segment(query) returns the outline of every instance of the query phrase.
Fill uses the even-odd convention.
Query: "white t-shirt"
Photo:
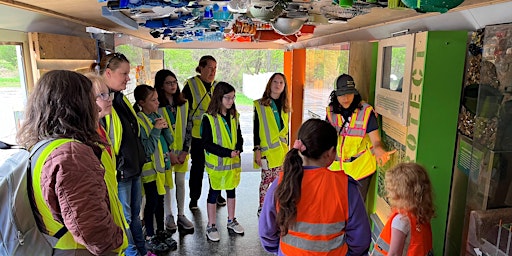
[[[411,227],[409,218],[405,215],[401,214],[398,214],[393,218],[392,223],[392,228],[396,229],[400,231],[406,235],[406,239],[405,241],[402,255],[405,256],[407,255],[407,251],[410,243],[411,234],[410,236]]]

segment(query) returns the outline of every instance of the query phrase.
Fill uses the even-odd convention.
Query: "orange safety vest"
[[[407,249],[407,256],[432,256],[433,254],[431,224],[417,224],[416,216],[415,218],[412,214],[407,214],[410,221],[411,228],[410,233],[410,243]],[[400,212],[394,211],[390,218],[389,218],[380,235],[379,238],[374,246],[374,249],[371,255],[374,256],[383,256],[387,255],[390,247],[391,238],[392,224],[393,218]]]
[[[342,170],[356,180],[360,180],[367,177],[376,171],[376,160],[372,150],[373,146],[369,137],[366,131],[369,118],[373,113],[373,109],[368,103],[363,103],[361,109],[357,108],[352,115],[349,124],[347,128],[343,128],[344,121],[342,115],[334,113],[331,106],[326,109],[328,120],[338,133],[338,142],[336,150],[337,155],[335,160],[329,169],[335,171]]]
[[[348,246],[346,242],[345,231],[346,223],[349,219],[348,186],[348,176],[343,172],[333,172],[326,168],[316,168],[318,169],[305,170],[302,181],[301,191],[301,197],[297,205],[297,214],[295,224],[289,228],[288,233],[280,238],[280,250],[286,255],[345,255],[348,251]],[[281,171],[279,181],[281,183],[283,174]],[[275,207],[278,211],[280,207]]]

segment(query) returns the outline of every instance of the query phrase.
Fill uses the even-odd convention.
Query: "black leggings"
[[[214,204],[216,203],[218,195],[219,197],[221,193],[221,190],[216,190],[212,189],[211,184],[210,186],[209,192],[208,194],[207,203]],[[237,197],[236,196],[235,189],[231,189],[233,190],[226,190],[227,197],[228,199]]]
[[[154,225],[154,220],[156,217],[157,230],[164,230],[164,195],[159,195],[157,191],[156,182],[157,181],[153,181],[148,183],[143,183],[144,189],[145,190],[146,204],[144,210],[144,222],[146,229],[146,236],[152,236],[155,234]]]

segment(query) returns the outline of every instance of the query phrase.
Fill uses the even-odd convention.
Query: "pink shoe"
[[[148,251],[146,255],[147,256],[156,256],[158,255],[151,253],[153,252]]]

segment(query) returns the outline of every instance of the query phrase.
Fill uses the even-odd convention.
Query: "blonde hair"
[[[388,198],[392,207],[400,212],[407,212],[416,216],[418,224],[429,223],[436,213],[433,205],[432,186],[426,169],[421,165],[414,163],[401,163],[385,172],[385,185]]]
[[[106,82],[104,77],[93,72],[88,73],[84,74],[84,76],[91,80],[93,86],[93,90],[95,93],[96,94],[100,92],[103,85],[104,86],[108,88],[106,85]]]

